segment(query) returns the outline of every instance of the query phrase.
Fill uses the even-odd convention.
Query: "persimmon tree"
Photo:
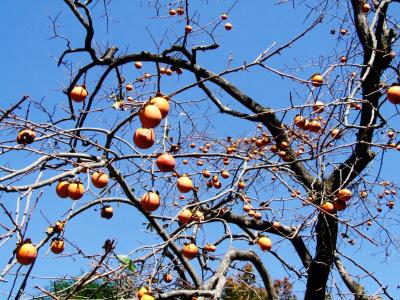
[[[397,248],[395,236],[397,183],[381,177],[381,165],[396,165],[398,105],[400,101],[399,77],[397,1],[307,1],[303,3],[276,2],[292,12],[292,4],[300,9],[295,15],[303,21],[303,28],[285,42],[271,44],[241,64],[234,59],[235,49],[229,49],[233,55],[222,58],[219,52],[225,45],[218,41],[226,36],[235,40],[235,21],[230,14],[242,15],[234,9],[244,1],[227,1],[224,11],[215,12],[216,1],[133,1],[124,5],[136,6],[151,13],[151,20],[165,29],[162,33],[147,31],[155,46],[141,45],[137,35],[134,50],[130,51],[129,42],[118,44],[104,30],[111,31],[117,15],[112,15],[113,7],[120,5],[117,1],[64,0],[64,14],[79,26],[80,38],[65,36],[59,15],[50,17],[50,37],[62,44],[56,62],[68,75],[59,93],[61,101],[51,105],[24,95],[8,107],[1,107],[1,157],[0,180],[2,220],[1,246],[9,252],[9,260],[2,263],[1,280],[11,282],[9,294],[19,299],[32,289],[47,297],[59,299],[46,285],[30,286],[30,280],[49,250],[69,264],[89,260],[90,268],[61,291],[62,299],[71,299],[92,282],[112,283],[121,298],[138,297],[142,299],[220,299],[229,277],[245,278],[240,263],[249,263],[258,275],[254,280],[259,285],[251,297],[278,299],[272,278],[283,278],[269,262],[273,261],[286,271],[298,296],[315,300],[336,297],[360,299],[396,298],[389,290],[395,282],[384,282],[366,266],[366,248],[378,249],[383,258]],[[67,228],[94,209],[100,210],[99,217],[118,221],[118,211],[128,211],[143,224],[129,232],[147,244],[131,246],[129,254],[121,255],[116,248],[125,241],[123,236],[110,237],[96,254],[89,254],[76,243]],[[303,50],[295,50],[299,43],[307,42],[310,51],[317,42],[309,43],[308,36],[327,26],[333,29],[319,37],[337,41],[330,54],[303,61]],[[55,194],[70,204],[60,216],[37,209],[38,205]],[[32,240],[31,224],[35,218],[44,218],[50,223],[41,239]],[[288,87],[277,100],[270,99],[274,79],[282,79]],[[253,85],[261,85],[265,91],[262,96],[253,96]],[[240,84],[251,74],[258,75],[251,85]],[[294,50],[296,59],[282,60]],[[287,28],[275,28],[276,36]],[[244,49],[254,46],[237,44]],[[129,226],[124,220],[118,226]]]

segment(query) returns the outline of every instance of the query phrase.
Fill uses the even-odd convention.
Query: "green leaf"
[[[126,265],[130,265],[132,262],[130,258],[126,255],[121,254],[116,256],[119,261],[123,264]]]
[[[128,268],[131,272],[135,272],[136,268],[134,264],[133,265],[132,261],[130,261]]]

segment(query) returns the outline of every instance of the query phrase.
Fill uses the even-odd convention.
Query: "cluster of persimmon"
[[[351,199],[353,194],[352,193],[349,189],[345,188],[339,190],[336,195],[336,199],[333,201],[327,201],[322,204],[321,207],[322,210],[330,214],[334,214],[336,211],[340,211],[344,210],[347,206],[347,202]]]
[[[155,141],[155,137],[154,128],[158,126],[164,118],[168,115],[169,109],[169,102],[167,97],[163,97],[161,94],[157,94],[156,96],[146,103],[144,105],[139,112],[139,117],[142,127],[137,129],[134,135],[133,140],[136,146],[141,149],[147,149],[153,146]]]

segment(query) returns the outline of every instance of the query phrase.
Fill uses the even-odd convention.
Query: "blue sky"
[[[17,4],[10,0],[2,2],[0,34],[2,45],[0,49],[0,63],[2,70],[1,109],[7,108],[27,93],[36,101],[43,99],[45,106],[50,108],[57,104],[57,115],[63,115],[61,108],[67,104],[67,98],[61,91],[69,82],[69,75],[64,68],[57,68],[57,59],[65,48],[65,43],[60,39],[52,39],[51,19],[58,15],[59,33],[70,38],[73,46],[78,48],[82,43],[83,32],[62,1],[21,1]],[[237,66],[245,62],[250,62],[273,43],[280,45],[290,40],[305,29],[316,16],[312,15],[308,21],[304,19],[308,11],[302,4],[294,8],[289,4],[276,5],[269,1],[240,1],[228,16],[234,27],[229,33],[220,26],[215,32],[216,41],[222,46],[217,50],[206,54],[199,53],[199,63],[218,73],[227,67],[229,56],[233,57],[232,66]],[[111,2],[109,11],[110,19],[108,35],[104,23],[103,8],[99,5],[95,11],[96,32],[95,40],[102,49],[108,45],[118,45],[121,52],[157,51],[149,32],[158,40],[163,37],[165,29],[172,25],[173,30],[168,31],[168,38],[173,42],[173,35],[182,33],[184,24],[176,18],[166,18],[168,12],[165,8],[161,10],[162,18],[154,19],[155,10],[146,6],[147,1],[134,1],[120,0]],[[92,209],[69,224],[65,236],[90,254],[97,253],[106,238],[115,238],[117,242],[117,253],[125,253],[138,246],[154,240],[142,240],[143,221],[134,209],[115,208],[115,218],[109,220],[99,219],[99,211]],[[293,46],[271,60],[269,66],[279,68],[304,79],[319,70],[318,61],[327,62],[339,57],[346,49],[347,40],[329,34],[329,30],[341,26],[339,21],[328,16],[323,23]],[[249,72],[240,72],[228,75],[228,79],[263,105],[278,108],[287,107],[291,92],[296,103],[303,103],[308,97],[309,88],[259,69],[254,69]],[[390,268],[382,267],[384,255],[375,256],[382,251],[360,239],[354,249],[343,245],[350,255],[356,255],[383,283],[388,283],[393,295],[398,296],[396,271],[399,265],[397,252],[387,258]],[[59,219],[72,204],[67,200],[57,199],[53,186],[41,197],[28,234],[35,241],[40,240],[47,225],[44,215],[52,222]],[[88,268],[88,262],[66,258],[57,258],[52,254],[41,251],[34,273],[41,277],[66,274],[76,275]],[[214,136],[239,136],[254,132],[254,124],[224,116],[215,116],[216,111],[211,110],[212,125],[208,127],[203,118],[200,127],[208,128],[208,133]],[[198,12],[195,17],[202,25],[227,10],[233,1],[198,1],[190,9]],[[162,78],[163,92],[169,93],[193,81],[191,76],[181,76],[179,80],[175,78]],[[262,253],[274,278],[282,278],[286,273],[271,255]],[[201,92],[192,89],[177,96],[177,101],[190,101],[205,98]],[[147,70],[154,70],[154,66],[145,65],[142,71],[137,71],[131,66],[124,67],[124,76],[132,80]],[[14,241],[9,241],[0,253],[1,262],[4,266],[14,246]],[[391,163],[383,166],[382,177],[398,179]],[[292,249],[284,240],[278,247],[283,257],[292,257]],[[87,57],[76,55],[70,58],[76,69],[87,61]],[[20,154],[18,161],[9,161],[16,167],[31,162],[31,158]],[[16,198],[15,194],[2,194],[2,200],[12,207]],[[388,153],[385,158],[390,162],[395,161],[399,153]],[[92,87],[98,78],[97,74],[89,76],[88,87]],[[196,42],[209,43],[207,36],[198,34]],[[102,125],[104,121],[96,117],[89,121],[91,125]],[[240,107],[222,94],[222,99],[236,108]],[[379,161],[372,163],[371,171],[376,171],[379,166]],[[198,107],[187,105],[188,111],[195,113]],[[40,115],[30,115],[36,121],[44,120]],[[336,12],[344,16],[344,7],[338,7]],[[178,115],[178,108],[174,105],[172,114]],[[111,89],[115,83],[111,80],[106,85]],[[184,127],[186,121],[177,116],[175,120],[181,120]],[[295,289],[302,289],[302,284],[296,284]],[[218,233],[207,232],[209,238]],[[7,287],[0,289],[5,291],[10,283],[1,283]],[[41,284],[47,286],[47,281],[42,279]],[[103,100],[99,106],[105,106],[107,102]],[[298,266],[299,260],[290,258]],[[29,183],[32,178],[28,176],[25,180]],[[166,42],[161,49],[168,47]],[[373,292],[375,285],[368,291]],[[112,115],[108,123],[112,124]],[[193,25],[195,32],[198,27]]]

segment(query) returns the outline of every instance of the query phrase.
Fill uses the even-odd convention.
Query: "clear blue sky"
[[[59,39],[50,39],[53,34],[49,17],[53,18],[60,12],[58,21],[60,34],[70,37],[73,47],[82,45],[83,32],[63,1],[19,1],[3,0],[0,16],[0,35],[1,39],[0,62],[2,68],[1,109],[7,108],[27,93],[36,101],[42,99],[48,108],[58,103],[67,104],[67,98],[61,91],[69,82],[69,74],[62,68],[57,68],[57,59],[64,49],[65,43]],[[208,54],[200,54],[199,63],[215,72],[225,70],[229,56],[233,57],[232,66],[238,66],[245,61],[250,62],[274,42],[278,45],[285,43],[310,25],[310,20],[303,20],[308,11],[303,6],[294,8],[290,4],[276,5],[271,1],[247,1],[241,0],[229,15],[229,20],[233,25],[232,31],[227,32],[221,28],[217,29],[215,35],[221,48]],[[95,11],[96,30],[95,41],[103,48],[107,45],[118,45],[121,52],[157,51],[146,28],[159,40],[163,35],[166,27],[174,24],[177,35],[183,31],[183,23],[177,24],[177,19],[152,19],[156,11],[146,6],[147,1],[135,1],[120,0],[111,2],[109,13],[111,17],[107,34],[101,5]],[[90,254],[98,253],[105,239],[114,237],[117,241],[116,253],[125,253],[146,242],[141,234],[143,221],[132,208],[116,207],[115,217],[111,220],[99,219],[99,211],[92,209],[67,225],[66,237]],[[278,67],[305,79],[311,74],[319,70],[315,63],[321,58],[332,60],[328,56],[338,57],[345,49],[346,41],[338,41],[336,36],[328,34],[331,28],[339,29],[340,23],[327,17],[323,23],[282,55],[275,58],[268,64],[272,67]],[[255,70],[251,72],[228,75],[229,79],[245,92],[264,105],[278,108],[287,106],[290,91],[299,104],[307,98],[308,89],[271,73]],[[358,238],[358,244],[352,248],[343,247],[358,259],[384,283],[388,283],[393,296],[400,296],[395,286],[399,284],[397,270],[400,266],[397,252],[387,258],[387,266],[379,249]],[[71,205],[70,201],[57,198],[52,185],[41,197],[29,230],[29,236],[36,242],[42,238],[47,224],[44,216],[53,222],[61,218]],[[33,273],[39,276],[76,275],[88,268],[87,261],[82,265],[79,260],[56,257],[52,254],[41,251]],[[254,130],[254,125],[227,117],[214,118],[212,133],[216,135],[229,136],[239,136]],[[197,1],[192,11],[197,10],[202,24],[226,11],[233,1],[218,1],[212,0],[208,6],[205,1]],[[193,77],[183,76],[179,79],[163,79],[163,92],[172,92],[185,84],[193,81]],[[273,278],[282,278],[286,273],[270,254],[262,254]],[[5,265],[15,244],[15,240],[9,240],[0,252],[1,270]],[[198,91],[191,90],[178,96],[178,101],[197,100],[205,96]],[[279,247],[283,257],[295,256],[290,245],[284,241]],[[2,194],[2,200],[12,210],[16,200],[16,194]],[[390,163],[382,168],[382,177],[398,178]],[[21,160],[9,162],[15,167],[28,164],[33,159],[21,155]],[[128,78],[135,78],[139,73],[132,66],[123,73]],[[88,59],[76,54],[73,60],[75,69]],[[386,155],[389,162],[397,161],[398,153]],[[11,283],[0,283],[0,290],[7,291]],[[40,281],[35,279],[29,285],[28,291]],[[298,266],[300,261],[296,258],[290,260]],[[41,120],[41,116],[31,115],[34,120]],[[98,125],[100,121],[95,119],[89,124]],[[376,171],[379,161],[372,166],[372,171]],[[48,281],[43,279],[39,284],[46,286]],[[160,13],[165,17],[168,11],[164,9]],[[295,289],[301,289],[303,284],[296,284]],[[96,77],[92,75],[89,89]],[[368,291],[373,293],[375,285],[371,289],[367,286]],[[196,41],[208,40],[203,36]],[[91,198],[85,197],[83,201],[88,202]],[[57,114],[62,115],[60,105]],[[30,182],[31,177],[27,177],[25,181]],[[343,14],[342,7],[337,12]],[[174,35],[169,31],[169,39]],[[2,221],[6,216],[0,215]],[[67,245],[66,253],[70,253]],[[225,95],[224,100],[230,101]]]

